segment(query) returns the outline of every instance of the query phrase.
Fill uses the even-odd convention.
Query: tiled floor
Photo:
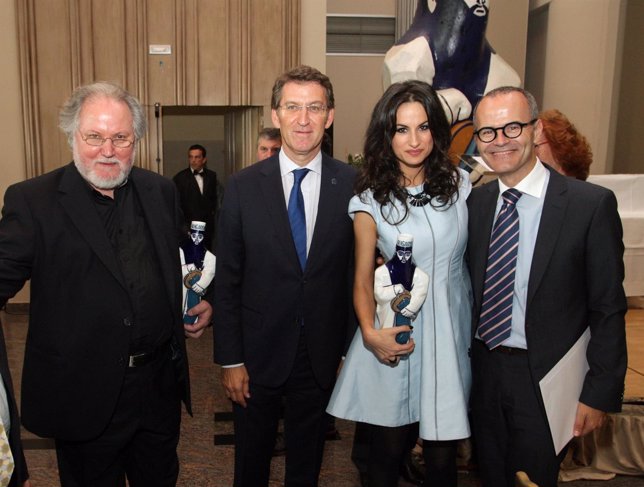
[[[214,435],[232,434],[232,424],[228,421],[213,421],[214,413],[231,411],[219,384],[219,368],[212,363],[212,337],[210,330],[201,339],[189,341],[194,418],[184,413],[179,451],[181,466],[179,487],[228,487],[232,486],[233,458],[233,446],[214,446]],[[349,457],[354,427],[350,422],[338,421],[337,425],[341,435],[341,440],[327,442],[320,484],[321,487],[348,487],[359,486],[358,477]],[[626,397],[644,399],[644,310],[630,310],[628,317],[629,370],[627,376]],[[58,487],[55,456],[48,441],[39,439],[25,431],[26,453],[32,478],[32,487]],[[26,314],[7,314],[3,311],[0,315],[4,326],[9,358],[12,368],[15,382],[19,385],[27,319]],[[590,483],[580,481],[563,484],[569,487],[580,487],[588,485],[599,487],[644,487],[644,478],[618,477],[612,481]],[[282,486],[284,457],[274,459],[270,487]],[[461,473],[458,484],[462,487],[475,487],[479,485],[475,474]],[[78,414],[92,414],[88,410]]]

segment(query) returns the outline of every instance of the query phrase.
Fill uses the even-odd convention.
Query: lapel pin
[[[331,184],[334,185],[338,184],[337,183],[337,182],[336,178],[332,178],[331,180]]]

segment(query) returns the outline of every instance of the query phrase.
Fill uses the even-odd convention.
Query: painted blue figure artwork
[[[207,250],[203,242],[206,222],[192,221],[190,231],[190,238],[185,240],[180,247],[180,252],[183,282],[183,323],[194,324],[198,316],[191,316],[187,315],[187,311],[198,304],[201,300],[202,296],[206,293],[208,287],[214,278],[216,258],[211,252]]]
[[[383,69],[383,83],[385,88],[395,82],[415,79],[427,82],[438,92],[449,122],[454,125],[462,121],[471,128],[472,109],[484,94],[494,88],[507,85],[520,86],[521,80],[516,71],[492,49],[485,36],[489,12],[489,0],[418,0],[415,17],[409,29],[386,54]],[[463,148],[452,149],[456,154],[471,153],[475,150],[469,136]]]
[[[429,277],[422,269],[417,268],[412,258],[413,236],[409,234],[400,234],[397,239],[396,246],[396,252],[390,260],[376,269],[374,281],[374,294],[376,301],[376,315],[379,323],[375,324],[379,328],[407,325],[412,323],[425,300],[428,291]],[[410,336],[410,332],[401,332],[396,335],[396,341],[401,344],[408,343]]]

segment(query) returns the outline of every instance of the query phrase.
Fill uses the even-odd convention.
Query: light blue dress
[[[446,209],[435,209],[429,204],[421,207],[409,206],[409,214],[406,220],[395,226],[384,220],[379,204],[373,200],[371,191],[352,197],[349,206],[349,213],[353,218],[356,212],[368,212],[377,224],[378,246],[387,262],[393,256],[398,233],[413,234],[413,257],[415,264],[428,274],[430,279],[427,297],[413,325],[414,351],[394,368],[379,362],[373,353],[365,347],[360,329],[356,332],[334,390],[327,410],[332,416],[383,426],[399,426],[420,422],[420,437],[429,440],[449,440],[465,438],[470,435],[467,413],[471,376],[468,352],[471,324],[471,286],[464,258],[467,236],[467,214],[466,199],[471,189],[468,175],[463,172],[458,201]],[[385,211],[394,211],[392,221],[397,221],[395,208],[389,205]],[[408,188],[410,193],[419,193],[423,187]],[[399,212],[403,206],[397,203]]]

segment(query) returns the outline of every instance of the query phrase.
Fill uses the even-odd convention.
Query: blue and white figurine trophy
[[[202,296],[206,293],[208,287],[214,278],[216,258],[212,253],[207,250],[203,243],[206,223],[198,221],[192,221],[190,229],[190,239],[186,239],[180,246],[180,253],[183,281],[183,322],[189,324],[195,324],[197,317],[188,315],[187,311],[198,304],[201,300]]]
[[[396,246],[396,252],[390,260],[376,269],[374,281],[374,294],[377,305],[376,311],[379,327],[383,328],[406,325],[411,325],[425,300],[428,291],[429,277],[425,272],[414,264],[412,257],[413,236],[409,234],[400,234],[397,239]],[[396,341],[401,344],[408,343],[410,336],[410,332],[401,332],[396,335]]]

